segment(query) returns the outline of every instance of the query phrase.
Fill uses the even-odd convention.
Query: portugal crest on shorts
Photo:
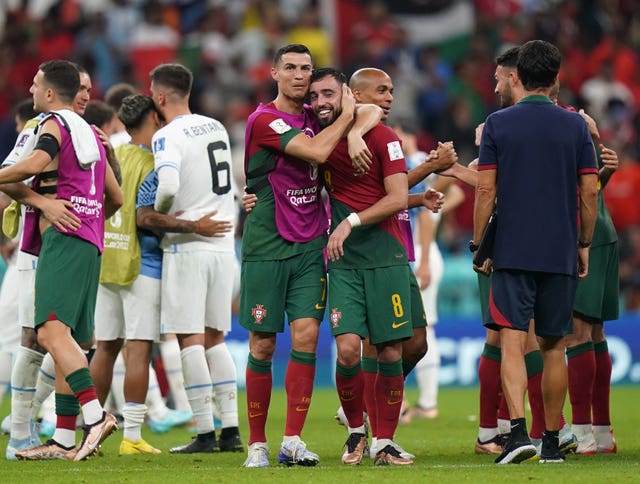
[[[254,317],[255,323],[256,324],[261,324],[261,320],[267,315],[267,310],[263,308],[263,305],[259,304],[257,304],[252,310],[252,316]]]
[[[337,311],[337,308],[333,308],[329,318],[333,328],[337,328],[340,320],[342,316],[341,312]]]

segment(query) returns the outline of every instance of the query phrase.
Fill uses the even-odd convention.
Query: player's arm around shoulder
[[[348,147],[348,152],[356,173],[363,174],[367,172],[372,162],[372,155],[363,137],[367,133],[381,122],[383,117],[383,111],[379,106],[372,104],[358,104],[356,107],[356,116],[354,122],[347,135]]]
[[[44,123],[41,128],[42,132],[32,152],[21,159],[13,165],[0,170],[0,183],[9,183],[22,181],[40,173],[51,165],[51,169],[55,169],[57,165],[57,159],[60,148],[61,138],[61,134],[58,125],[52,120]]]
[[[318,164],[322,164],[326,162],[329,156],[352,123],[354,118],[355,108],[355,99],[350,89],[344,84],[342,99],[342,112],[331,125],[325,128],[317,135],[312,138],[300,133],[290,140],[284,149],[287,155],[302,159],[308,162]]]

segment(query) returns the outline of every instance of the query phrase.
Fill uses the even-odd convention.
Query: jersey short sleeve
[[[498,161],[496,145],[493,130],[492,116],[489,116],[486,121],[483,129],[479,151],[478,171],[494,169],[497,169],[498,165]]]
[[[366,141],[372,151],[375,151],[381,162],[382,173],[383,179],[397,173],[407,172],[405,157],[403,152],[401,143],[396,134],[389,128],[385,126],[379,125],[379,128],[386,128],[384,129],[375,129],[375,136],[368,137]]]
[[[283,118],[271,113],[263,113],[255,119],[253,130],[251,136],[251,143],[254,149],[262,149],[274,152],[280,152],[284,153],[285,148],[291,139],[303,132],[289,125]]]
[[[179,172],[182,158],[180,146],[173,131],[170,126],[167,126],[155,133],[152,139],[152,147],[155,163],[155,169],[159,170],[163,168],[169,167]]]
[[[143,181],[139,187],[136,199],[136,209],[142,207],[151,206],[153,207],[155,203],[156,195],[158,184],[158,180],[156,172],[152,171]]]
[[[35,146],[36,137],[35,134],[35,129],[40,121],[41,117],[37,117],[28,121],[18,136],[15,145],[9,154],[1,164],[2,167],[14,165],[16,163],[22,158],[32,152]]]

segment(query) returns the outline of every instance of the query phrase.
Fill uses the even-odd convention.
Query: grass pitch
[[[103,455],[81,463],[59,461],[41,462],[9,462],[3,459],[8,437],[0,435],[0,483],[32,482],[59,483],[94,482],[99,483],[163,483],[182,484],[197,482],[287,482],[291,483],[380,482],[496,482],[503,479],[512,482],[640,482],[640,417],[637,411],[637,403],[640,399],[640,386],[616,387],[612,390],[612,415],[619,451],[617,455],[569,456],[566,463],[542,465],[536,462],[502,466],[494,465],[492,456],[473,454],[473,447],[478,425],[478,388],[444,389],[440,392],[440,416],[434,420],[414,420],[410,425],[398,427],[396,439],[403,447],[416,455],[415,465],[405,468],[374,468],[370,459],[365,459],[359,467],[348,467],[341,464],[342,446],[346,438],[346,430],[332,419],[339,402],[333,389],[316,390],[303,436],[310,450],[320,454],[321,462],[316,468],[278,466],[275,462],[284,426],[285,410],[284,390],[274,391],[267,430],[271,448],[270,455],[272,467],[265,469],[242,469],[245,453],[228,454],[169,455],[169,447],[187,442],[191,436],[186,430],[177,429],[163,435],[153,435],[144,427],[142,436],[165,453],[159,456],[118,456],[118,448],[122,435],[121,430],[103,444]],[[241,433],[246,442],[247,430],[242,409],[244,398],[243,393],[240,397],[241,407]],[[0,417],[9,412],[9,397],[3,401]],[[416,388],[407,388],[409,400],[415,402]]]

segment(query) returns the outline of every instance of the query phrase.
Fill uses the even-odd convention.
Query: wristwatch
[[[475,244],[473,240],[470,240],[469,243],[469,251],[473,253],[477,251],[479,247],[479,245]]]
[[[591,246],[592,242],[585,242],[578,240],[578,248],[587,248]]]

